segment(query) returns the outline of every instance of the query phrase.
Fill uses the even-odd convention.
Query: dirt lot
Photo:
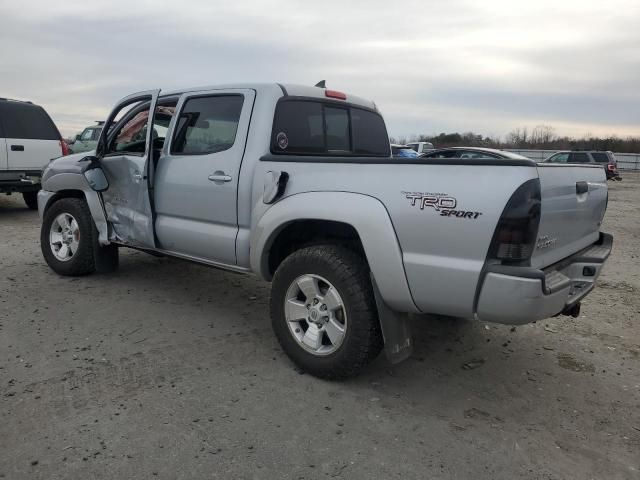
[[[281,352],[271,331],[267,310],[268,286],[255,279],[125,250],[117,274],[66,279],[53,274],[41,260],[38,215],[24,208],[20,197],[0,197],[0,479],[254,478],[344,478],[605,479],[640,478],[640,177],[626,176],[623,182],[611,184],[610,202],[604,230],[615,234],[615,249],[595,292],[586,300],[579,319],[560,317],[516,328],[425,316],[414,319],[416,350],[409,361],[392,367],[381,356],[359,379],[332,384],[298,372]]]

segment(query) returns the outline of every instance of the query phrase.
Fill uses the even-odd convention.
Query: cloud
[[[383,112],[393,135],[469,130],[502,136],[515,127],[543,123],[555,126],[559,134],[640,134],[640,95],[636,92],[640,79],[640,5],[637,1],[615,0],[610,2],[541,0],[528,4],[503,0],[414,1],[297,2],[284,0],[223,2],[211,1],[169,2],[146,1],[64,2],[28,1],[0,6],[3,28],[0,32],[0,96],[29,99],[44,105],[66,136],[107,115],[111,106],[120,98],[134,91],[155,88],[171,89],[220,83],[276,81],[311,84],[326,78],[329,86],[374,99]]]

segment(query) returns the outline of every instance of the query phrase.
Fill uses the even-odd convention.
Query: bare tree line
[[[422,141],[431,142],[437,147],[466,146],[479,146],[495,148],[543,149],[556,150],[609,150],[621,153],[640,153],[640,137],[627,137],[623,138],[615,136],[605,137],[598,137],[588,134],[580,138],[557,135],[554,127],[547,125],[538,125],[531,129],[524,127],[517,128],[508,133],[504,138],[479,135],[473,132],[456,133],[441,133],[437,135],[415,135],[408,137],[391,138],[392,143],[404,144],[409,142]]]

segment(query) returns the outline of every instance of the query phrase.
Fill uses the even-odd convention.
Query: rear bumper
[[[41,177],[41,171],[17,171],[5,170],[0,172],[0,193],[27,192],[36,191],[40,189]]]
[[[477,304],[476,315],[479,320],[510,324],[522,324],[556,315],[576,304],[592,290],[603,266],[612,249],[613,237],[608,234],[601,233],[598,241],[585,249],[543,270],[527,267],[520,267],[497,265],[490,265],[486,270]]]

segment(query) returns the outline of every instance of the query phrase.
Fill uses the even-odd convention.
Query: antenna
[[[322,88],[326,88],[326,80],[322,80],[315,84],[315,87]]]

